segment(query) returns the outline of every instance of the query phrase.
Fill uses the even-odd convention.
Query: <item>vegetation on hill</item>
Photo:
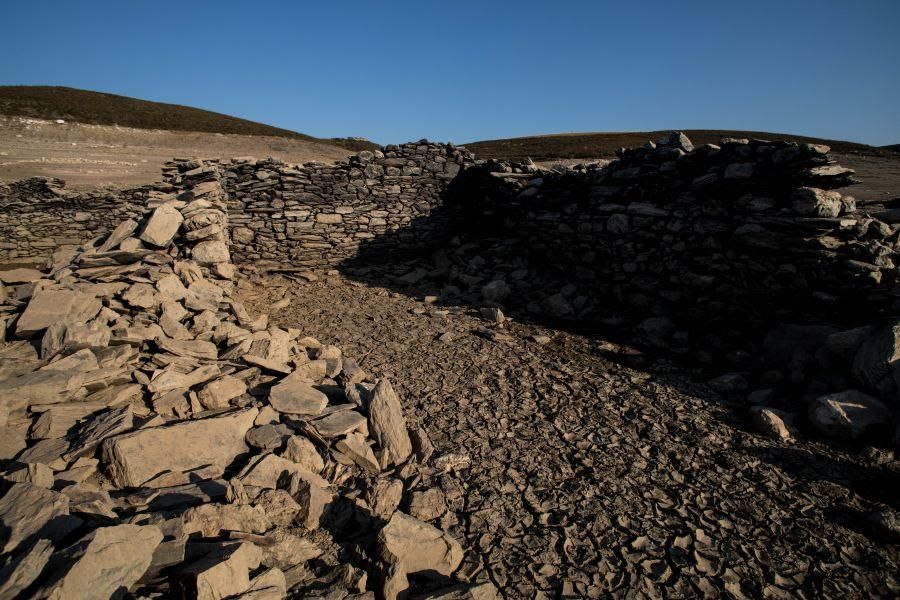
[[[121,126],[142,129],[153,129],[292,138],[331,144],[355,151],[378,148],[377,144],[364,139],[350,138],[333,138],[323,139],[235,117],[191,107],[147,101],[118,95],[56,86],[0,86],[0,115],[47,119],[61,119],[82,123]]]
[[[652,131],[648,132],[611,132],[558,134],[473,142],[464,145],[479,157],[521,161],[527,157],[539,161],[562,159],[571,159],[613,157],[620,147],[635,147],[667,136],[671,131]],[[722,137],[750,138],[795,141],[805,143],[825,144],[838,152],[857,152],[883,154],[883,149],[851,142],[821,139],[796,135],[761,132],[718,130],[683,130],[695,145],[706,143],[718,144]]]

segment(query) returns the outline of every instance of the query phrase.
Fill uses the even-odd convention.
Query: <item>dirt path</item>
[[[404,401],[410,424],[426,426],[439,455],[453,453],[468,456],[470,465],[442,476],[441,485],[451,507],[440,523],[473,552],[463,568],[473,577],[487,575],[508,598],[717,597],[895,597],[900,593],[900,552],[871,531],[864,518],[899,480],[900,467],[883,451],[844,452],[806,441],[783,444],[759,436],[747,429],[743,402],[723,400],[663,360],[650,361],[641,369],[622,365],[630,354],[613,343],[513,322],[494,341],[477,333],[487,323],[464,309],[444,309],[335,276],[306,286],[281,279],[256,280],[241,298],[253,311],[265,312],[288,291],[291,305],[272,314],[272,321],[339,346],[376,377],[389,377]],[[543,345],[530,339],[537,334],[553,338]]]

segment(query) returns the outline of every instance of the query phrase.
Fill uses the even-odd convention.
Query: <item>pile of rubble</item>
[[[455,455],[436,456],[424,430],[408,431],[400,400],[387,379],[375,380],[337,347],[325,345],[297,330],[269,326],[266,314],[255,318],[231,295],[239,280],[229,254],[226,211],[216,168],[183,161],[169,174],[173,192],[155,196],[141,220],[130,219],[78,249],[56,251],[46,274],[27,268],[0,273],[0,342],[0,495],[0,597],[68,598],[151,597],[278,599],[285,597],[362,598],[482,598],[494,597],[493,587],[457,573],[465,553],[456,540],[436,526],[447,509],[434,477],[458,466]]]

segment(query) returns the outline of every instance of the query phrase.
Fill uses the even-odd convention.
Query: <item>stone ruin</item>
[[[555,169],[475,158],[463,148],[422,142],[361,153],[342,164],[293,166],[270,160],[176,160],[166,166],[164,183],[117,193],[69,193],[56,181],[30,180],[0,188],[0,231],[6,260],[40,256],[62,244],[83,244],[53,253],[49,275],[23,270],[3,273],[2,405],[9,410],[4,437],[7,487],[0,519],[26,528],[8,532],[5,584],[50,594],[78,589],[85,573],[115,565],[117,578],[109,586],[212,597],[280,597],[287,589],[310,596],[404,597],[410,574],[429,572],[456,578],[424,586],[424,597],[492,597],[492,587],[457,570],[463,555],[456,541],[430,524],[441,499],[426,483],[442,470],[459,468],[455,455],[432,456],[425,431],[406,432],[401,403],[386,380],[376,382],[337,349],[253,318],[233,298],[235,262],[297,274],[338,267],[357,279],[482,310],[485,319],[500,322],[504,311],[566,327],[601,326],[636,337],[649,349],[721,374],[708,382],[719,393],[744,395],[754,423],[766,434],[783,439],[800,434],[898,444],[897,410],[900,399],[900,215],[894,206],[857,207],[853,198],[833,191],[853,182],[853,173],[833,163],[825,146],[734,139],[695,148],[684,135],[675,135],[642,148],[621,151],[611,164]],[[105,549],[128,539],[136,559],[122,564]],[[116,227],[109,219],[118,196],[126,220]],[[86,485],[98,471],[107,479],[101,488]],[[423,482],[412,495],[403,492],[410,480]]]
[[[236,279],[227,241],[227,214],[217,169],[182,162],[163,189],[151,194],[146,213],[75,249],[59,249],[49,261],[47,273],[23,268],[2,272],[2,311],[6,344],[0,348],[0,458],[3,462],[0,541],[3,545],[0,597],[109,598],[130,589],[141,597],[240,598],[283,598],[289,593],[304,597],[343,598],[409,597],[409,576],[436,575],[440,582],[418,587],[422,598],[493,598],[492,585],[453,577],[464,557],[459,542],[431,524],[444,512],[442,491],[428,486],[435,476],[459,466],[455,455],[435,456],[425,430],[408,431],[400,400],[387,379],[374,380],[351,357],[296,330],[269,326],[266,314],[253,318],[232,295]]]

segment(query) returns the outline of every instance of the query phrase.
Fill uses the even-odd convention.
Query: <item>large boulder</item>
[[[808,417],[813,426],[821,432],[826,435],[848,440],[855,440],[865,433],[869,427],[879,425],[887,425],[891,418],[891,412],[886,405],[877,399],[857,390],[847,390],[847,391],[825,395],[818,398],[810,404],[808,411]]]
[[[891,325],[877,331],[868,337],[860,346],[854,357],[852,371],[855,378],[868,389],[892,396],[898,401],[897,394],[900,389],[900,320]]]

